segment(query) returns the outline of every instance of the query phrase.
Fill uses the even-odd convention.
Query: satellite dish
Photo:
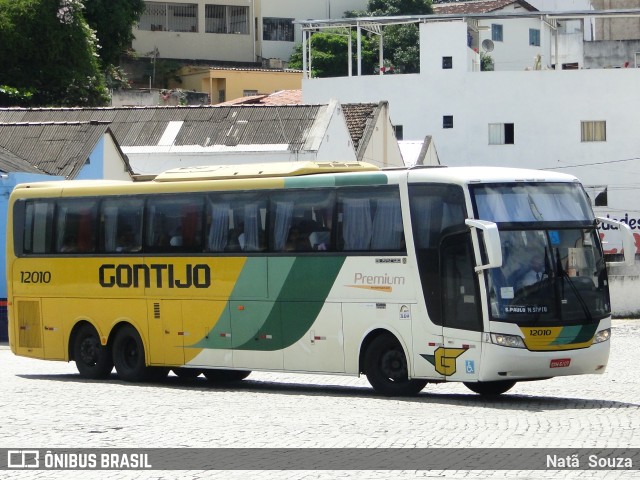
[[[482,41],[482,49],[486,52],[492,52],[494,49],[494,43],[493,41],[489,39],[486,39]]]

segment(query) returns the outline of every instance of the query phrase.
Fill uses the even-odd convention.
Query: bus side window
[[[40,254],[51,253],[52,249],[53,229],[54,221],[53,223],[55,206],[54,201],[27,201],[24,210],[24,222],[23,253],[32,254]]]
[[[399,193],[397,187],[372,190],[347,190],[339,195],[338,207],[339,215],[338,235],[340,249],[346,251],[401,251],[405,249],[404,235]]]
[[[56,228],[56,251],[62,253],[90,253],[95,252],[96,248],[97,212],[97,201],[90,199],[75,199],[73,200],[60,200],[57,205],[55,226]]]
[[[147,206],[146,244],[145,248],[152,252],[166,253],[173,252],[202,252],[203,204],[203,197],[198,195],[187,196],[183,195],[168,195],[150,199]]]
[[[207,205],[206,250],[212,252],[257,252],[265,250],[266,200],[263,193],[231,193],[213,195],[208,198]]]
[[[328,251],[333,250],[332,235],[333,216],[335,201],[335,193],[331,190],[317,189],[319,190],[283,192],[273,195],[270,205],[271,221],[271,249],[276,252],[293,251],[299,252]]]
[[[141,250],[143,200],[139,199],[117,198],[107,198],[102,202],[101,213],[102,228],[101,243],[102,248],[105,252],[110,253],[121,252],[119,253],[138,252]]]

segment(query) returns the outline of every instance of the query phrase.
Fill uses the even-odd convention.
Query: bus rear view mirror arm
[[[483,265],[475,267],[475,271],[478,272],[485,269],[494,268],[498,268],[502,266],[502,252],[499,231],[496,223],[484,220],[472,219],[466,219],[464,223],[470,227],[480,229],[483,233],[483,238],[485,249],[487,256],[487,263]]]
[[[622,222],[603,217],[596,217],[598,221],[618,228],[622,239],[624,259],[624,262],[607,262],[609,266],[633,266],[635,263],[635,255],[636,249],[634,237],[630,227],[626,224]]]

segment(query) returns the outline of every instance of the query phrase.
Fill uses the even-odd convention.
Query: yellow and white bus
[[[306,163],[205,167],[171,170],[148,182],[71,181],[23,184],[16,187],[9,202],[7,253],[10,345],[14,354],[51,360],[74,361],[83,378],[106,379],[114,368],[121,379],[134,382],[160,378],[172,370],[180,377],[206,376],[209,380],[242,380],[253,370],[366,375],[374,389],[385,396],[417,394],[429,382],[459,381],[478,394],[501,394],[518,382],[564,375],[604,373],[609,358],[611,313],[606,267],[595,218],[581,183],[567,174],[503,168],[420,168],[381,170],[364,163]],[[630,262],[635,251],[629,229],[623,229]]]

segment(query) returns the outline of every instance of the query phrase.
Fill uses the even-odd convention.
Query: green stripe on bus
[[[285,188],[298,188],[321,187],[346,186],[379,185],[384,185],[388,184],[388,179],[386,174],[382,173],[372,173],[368,174],[347,174],[336,176],[306,176],[287,178],[284,180]]]
[[[585,325],[569,326],[563,327],[558,336],[550,345],[563,345],[583,343],[589,341],[594,335],[598,325],[597,323],[595,324]]]
[[[271,304],[272,308],[264,323],[257,328],[253,338],[240,345],[233,347],[242,350],[255,350],[272,351],[288,347],[298,341],[310,328],[315,321],[326,299],[345,260],[345,257],[331,256],[316,256],[312,257],[296,257],[284,282],[275,302]],[[270,265],[286,259],[270,258]],[[262,338],[268,335],[272,338]]]

